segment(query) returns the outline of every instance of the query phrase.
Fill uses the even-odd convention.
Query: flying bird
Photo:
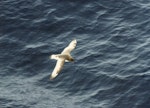
[[[72,40],[68,46],[60,53],[62,54],[52,54],[50,57],[50,59],[54,59],[57,60],[56,66],[55,67],[50,77],[50,80],[54,79],[60,72],[63,67],[64,63],[67,62],[73,62],[74,60],[70,53],[71,53],[71,51],[75,49],[77,42],[75,38],[74,40]]]

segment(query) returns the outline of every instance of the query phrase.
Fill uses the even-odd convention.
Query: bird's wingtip
[[[50,79],[51,80],[55,79],[54,78],[51,74]]]
[[[77,43],[77,41],[74,37],[73,41],[76,43]]]
[[[50,76],[50,80],[52,80],[59,74],[55,73],[52,73]]]

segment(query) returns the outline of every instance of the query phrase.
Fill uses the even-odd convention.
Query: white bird
[[[71,62],[75,60],[73,58],[70,54],[70,52],[74,49],[75,49],[77,42],[75,38],[72,42],[71,40],[71,43],[60,53],[62,54],[54,54],[50,56],[50,59],[54,59],[57,60],[56,66],[55,67],[50,77],[51,80],[55,78],[60,72],[63,67],[65,61],[66,62]]]

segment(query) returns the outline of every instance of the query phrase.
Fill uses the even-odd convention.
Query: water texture
[[[150,108],[150,26],[150,0],[1,0],[0,5],[0,92],[0,108]],[[66,63],[63,69],[56,79],[50,82],[49,77],[54,68],[56,61],[48,59],[50,55],[60,53],[75,37],[78,41],[76,49],[72,52],[72,56],[76,59],[74,63]]]

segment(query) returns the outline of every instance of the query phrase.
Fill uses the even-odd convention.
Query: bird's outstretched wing
[[[59,59],[59,61],[58,59],[55,67],[50,77],[51,80],[55,78],[59,73],[63,67],[65,60],[66,59]]]
[[[71,43],[60,53],[63,54],[68,54],[74,49],[75,49],[77,42],[75,38],[72,42],[71,40]]]

